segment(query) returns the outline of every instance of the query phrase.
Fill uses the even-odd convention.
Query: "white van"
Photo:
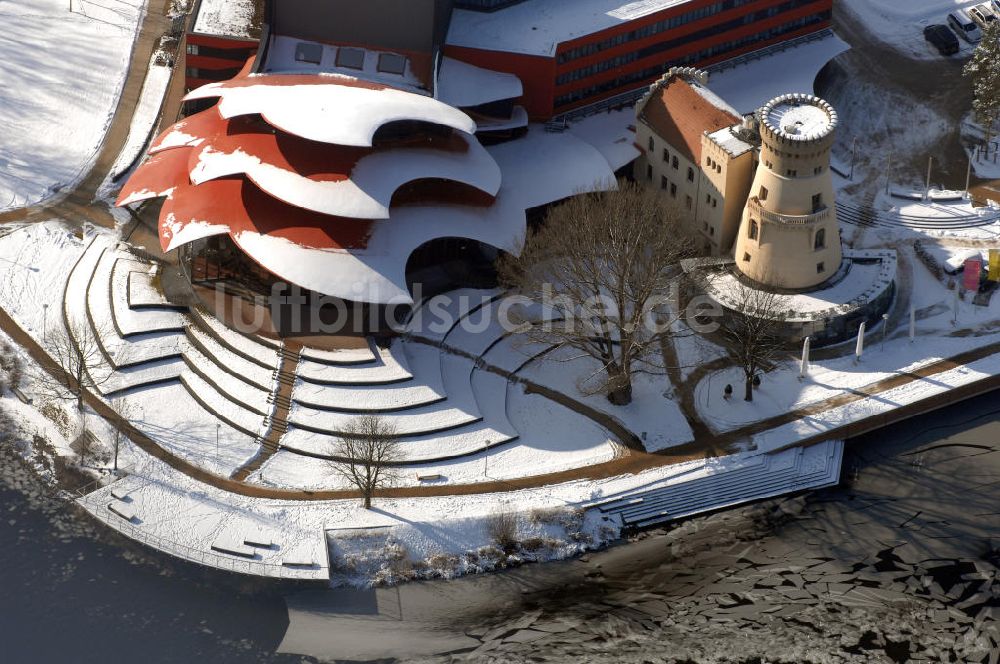
[[[964,10],[959,9],[949,13],[947,21],[950,27],[961,37],[966,41],[970,43],[978,43],[982,38],[982,33],[979,27],[970,17],[968,13]]]

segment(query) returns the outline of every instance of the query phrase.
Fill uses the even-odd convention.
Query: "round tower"
[[[826,101],[810,95],[790,94],[773,99],[757,112],[762,143],[759,163],[743,215],[735,247],[736,267],[750,279],[764,285],[794,290],[817,286],[837,273],[842,259],[841,241],[834,203],[834,191],[830,168],[830,153],[838,120],[837,112]]]

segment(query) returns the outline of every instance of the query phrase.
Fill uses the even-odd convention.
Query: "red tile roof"
[[[643,109],[640,117],[654,132],[696,164],[701,164],[701,137],[704,132],[713,132],[739,123],[742,119],[709,99],[710,92],[697,90],[691,83],[681,77],[674,77],[671,81],[653,93]]]

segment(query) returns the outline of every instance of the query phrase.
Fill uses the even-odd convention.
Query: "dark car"
[[[945,56],[954,54],[959,51],[959,43],[958,39],[955,35],[947,26],[939,24],[928,25],[924,30],[924,36],[927,41],[937,48],[940,54]]]

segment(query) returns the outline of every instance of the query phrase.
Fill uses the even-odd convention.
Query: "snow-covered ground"
[[[170,82],[173,69],[165,65],[156,64],[156,54],[154,53],[140,96],[139,102],[134,113],[127,140],[109,174],[117,178],[137,162],[156,127],[162,105]]]
[[[0,153],[0,209],[24,206],[39,201],[59,189],[72,185],[81,177],[97,153],[117,105],[145,0],[116,0],[100,3],[84,0],[73,0],[71,12],[67,0],[3,0],[0,4],[0,19],[4,27],[0,39],[0,126],[4,127],[3,149]]]
[[[693,441],[693,433],[675,399],[670,381],[660,370],[637,374],[633,381],[633,401],[627,406],[613,406],[603,393],[595,392],[603,375],[598,361],[590,357],[580,357],[578,353],[567,349],[531,363],[521,374],[525,378],[565,394],[570,394],[584,403],[617,419],[642,438],[647,450],[652,452]],[[568,435],[565,431],[554,427],[554,435]]]

